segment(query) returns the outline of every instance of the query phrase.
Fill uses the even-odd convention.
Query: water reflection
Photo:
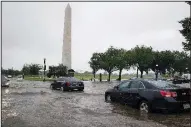
[[[149,119],[149,114],[148,114],[144,112],[139,111],[139,115],[141,118],[142,119],[148,121]]]
[[[5,93],[8,94],[9,93],[9,89],[5,89]]]
[[[140,112],[138,109],[132,108],[130,106],[118,104],[119,103],[111,103],[111,104],[113,107],[112,112],[115,113],[120,114],[124,116],[131,117],[138,120],[149,121],[154,121],[158,123],[166,125],[172,127],[170,126],[181,127],[189,127],[191,126],[191,122],[190,113],[188,112],[175,113],[167,114],[163,114],[159,112],[153,113],[149,113],[147,114],[143,112]]]

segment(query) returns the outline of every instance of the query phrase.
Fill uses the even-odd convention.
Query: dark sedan
[[[76,90],[83,91],[84,89],[84,83],[81,81],[73,77],[63,77],[59,78],[52,83],[51,83],[50,87],[52,88],[50,89],[61,89],[63,91],[67,91],[74,90],[78,89]]]
[[[106,102],[112,101],[116,101],[124,103],[139,108],[141,111],[150,112],[154,110],[161,110],[167,112],[172,111],[189,110],[190,108],[190,97],[191,93],[189,88],[184,88],[177,86],[165,81],[146,80],[140,79],[137,79],[133,80],[127,80],[122,82],[117,86],[116,86],[112,89],[107,90],[105,93],[105,98]]]

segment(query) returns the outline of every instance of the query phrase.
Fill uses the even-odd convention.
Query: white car
[[[17,79],[17,81],[22,81],[23,79],[22,75],[21,77],[20,75]]]
[[[6,76],[2,75],[1,77],[2,81],[1,86],[4,87],[9,87],[10,83],[10,81]]]
[[[12,78],[12,76],[10,75],[7,76],[8,78]]]

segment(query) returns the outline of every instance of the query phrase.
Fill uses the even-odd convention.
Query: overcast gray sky
[[[72,68],[76,70],[91,70],[88,63],[93,52],[104,52],[109,46],[120,47],[127,49],[129,49],[137,45],[143,45],[152,46],[156,50],[164,50],[168,49],[181,51],[182,47],[181,43],[184,39],[178,30],[181,30],[181,25],[177,22],[189,16],[189,5],[183,2],[165,3],[149,2],[119,2],[106,3],[100,2],[92,3],[77,2],[79,3],[70,3],[72,10]],[[3,3],[2,12],[2,36],[3,42],[2,63],[3,68],[10,68],[21,69],[24,63],[34,63],[43,64],[43,58],[47,58],[47,65],[56,65],[62,61],[62,46],[64,23],[64,11],[67,4],[66,2],[48,3],[32,2],[34,3],[26,2],[18,2],[12,3],[8,3]]]

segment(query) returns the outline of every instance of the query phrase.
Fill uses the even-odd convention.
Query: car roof
[[[136,78],[138,79],[134,79],[131,81],[156,81],[153,79],[146,79]]]

